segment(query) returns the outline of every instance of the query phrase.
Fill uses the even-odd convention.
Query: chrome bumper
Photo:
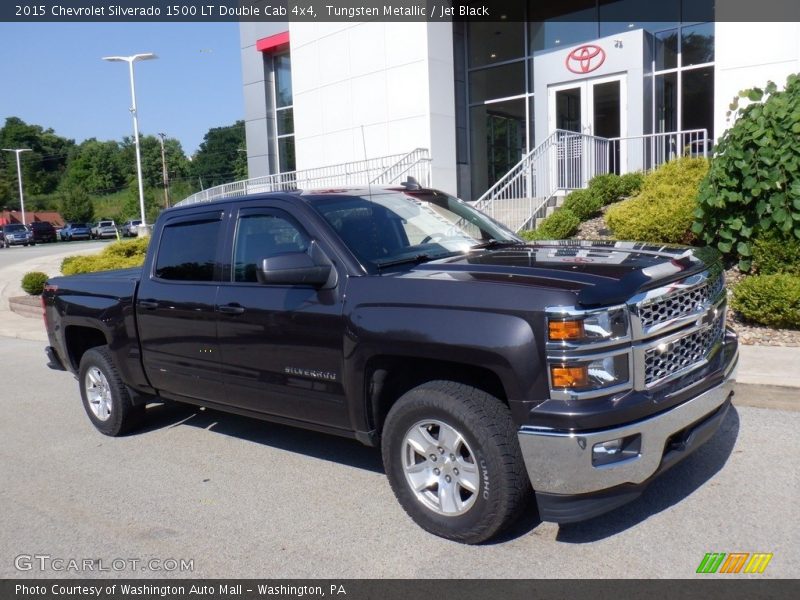
[[[538,492],[568,495],[588,494],[623,484],[640,484],[655,474],[661,464],[667,440],[674,434],[701,420],[724,404],[733,391],[738,355],[738,350],[727,366],[724,382],[661,414],[629,425],[587,433],[563,433],[523,426],[517,434],[532,487]],[[597,444],[638,434],[642,436],[639,454],[612,464],[594,466],[592,460],[593,447]]]

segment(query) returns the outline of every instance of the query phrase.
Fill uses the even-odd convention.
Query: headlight
[[[551,363],[549,367],[551,386],[553,390],[581,392],[591,390],[599,390],[624,384],[629,381],[629,354],[627,352],[595,359],[576,360],[557,364]]]
[[[551,310],[548,319],[548,341],[558,343],[594,343],[614,340],[626,337],[628,333],[628,321],[627,310],[623,307],[593,311],[574,311],[559,313]]]

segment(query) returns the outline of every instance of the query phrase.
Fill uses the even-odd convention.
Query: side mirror
[[[328,257],[315,241],[311,241],[307,252],[294,252],[263,259],[260,269],[257,273],[258,281],[263,284],[296,285],[308,285],[318,288],[329,289],[335,287],[338,280],[337,273]]]

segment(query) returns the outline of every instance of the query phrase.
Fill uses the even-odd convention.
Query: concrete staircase
[[[544,209],[544,214],[536,216],[533,220],[535,225],[534,229],[539,227],[546,218],[555,213],[555,211],[563,205],[566,197],[570,192],[572,190],[558,190],[548,201]]]

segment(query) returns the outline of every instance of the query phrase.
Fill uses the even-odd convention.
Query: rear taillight
[[[41,296],[42,314],[44,320],[45,328],[49,328],[47,317],[46,308],[46,299],[45,294],[49,292],[49,293],[53,293],[58,290],[58,286],[51,284],[46,284],[43,289],[43,292]]]

